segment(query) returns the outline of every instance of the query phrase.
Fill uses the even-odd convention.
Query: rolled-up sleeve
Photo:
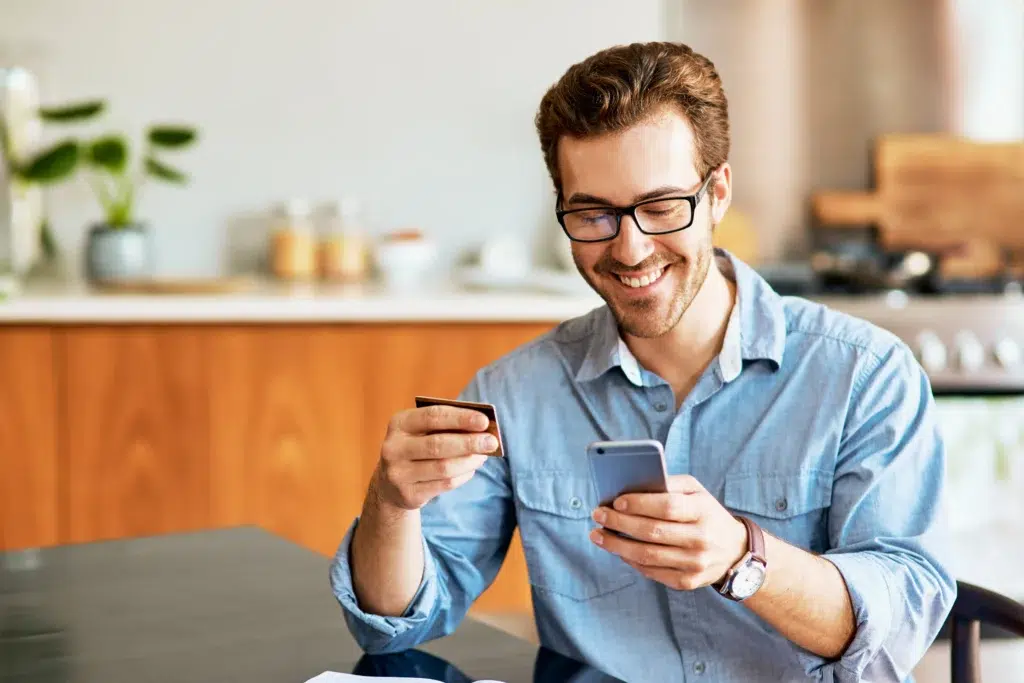
[[[453,632],[461,622],[472,603],[493,581],[507,553],[515,527],[515,517],[506,458],[490,458],[465,485],[439,496],[422,508],[424,573],[417,591],[401,617],[389,617],[367,613],[360,608],[354,591],[350,558],[352,537],[359,523],[358,518],[350,527],[339,547],[330,568],[330,583],[335,596],[343,610],[347,626],[363,650],[373,655],[401,651]],[[460,399],[470,401],[486,401],[479,375],[460,395]],[[508,454],[508,443],[503,448]]]
[[[330,577],[332,589],[343,610],[348,627],[364,650],[375,653],[406,649],[415,645],[402,646],[405,641],[415,640],[417,631],[431,623],[442,601],[438,599],[439,583],[435,564],[425,538],[423,542],[424,572],[417,592],[401,617],[382,616],[365,612],[360,608],[354,592],[351,567],[349,559],[352,536],[358,524],[357,519],[350,528],[339,548],[330,569]]]
[[[869,357],[855,383],[836,466],[829,520],[830,550],[823,556],[838,568],[851,596],[857,633],[842,657],[818,670],[822,680],[844,683],[865,680],[905,680],[936,636],[953,605],[956,594],[955,580],[945,565],[948,541],[942,503],[946,470],[944,449],[935,419],[934,401],[928,379],[906,346],[898,343],[884,357]]]

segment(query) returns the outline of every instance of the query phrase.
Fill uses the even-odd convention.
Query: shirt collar
[[[786,329],[785,314],[782,299],[756,271],[723,249],[715,248],[717,267],[730,279],[736,283],[737,299],[729,318],[722,350],[718,358],[718,369],[724,382],[730,382],[740,374],[744,360],[768,360],[777,369],[781,364],[785,345]],[[604,306],[595,317],[588,348],[576,376],[577,381],[586,382],[599,378],[614,367],[620,367],[627,378],[635,385],[643,386],[643,375],[638,361],[629,350],[619,333],[616,320],[608,307]]]

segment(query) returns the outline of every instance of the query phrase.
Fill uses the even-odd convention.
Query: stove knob
[[[1021,347],[1014,339],[1008,338],[1002,338],[996,345],[994,350],[996,359],[1001,366],[1006,369],[1014,369],[1021,365],[1022,357],[1022,352]]]
[[[935,334],[931,332],[923,332],[918,336],[917,343],[917,354],[919,361],[926,372],[931,373],[941,372],[945,369],[947,360],[947,354],[945,346],[940,338]]]
[[[985,363],[985,350],[983,346],[976,336],[969,332],[963,331],[957,334],[956,341],[958,362],[961,369],[968,372],[973,372],[981,369]]]

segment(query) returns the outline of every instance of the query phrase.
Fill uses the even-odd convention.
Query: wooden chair
[[[1000,594],[962,581],[957,581],[958,594],[948,620],[951,626],[951,645],[952,683],[982,683],[979,659],[980,651],[980,632],[982,622],[1024,637],[1024,605]]]

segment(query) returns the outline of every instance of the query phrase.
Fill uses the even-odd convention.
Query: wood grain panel
[[[66,373],[66,390],[63,400],[66,419],[68,539],[76,541],[129,537],[203,528],[209,526],[209,481],[205,359],[202,327],[105,326],[101,327],[73,327],[61,332]]]
[[[53,338],[49,329],[34,327],[7,327],[0,329],[0,550],[52,545],[59,542],[58,500],[59,496],[57,390],[55,379]]]
[[[363,499],[365,454],[363,388],[374,377],[364,348],[369,338],[360,327],[318,326],[255,327],[219,327],[212,335],[210,350],[210,389],[212,476],[212,519],[217,526],[253,522],[320,553],[331,555],[360,508]]]
[[[390,417],[397,411],[413,407],[413,396],[420,394],[454,398],[471,379],[477,370],[526,342],[548,331],[552,324],[408,324],[404,325],[382,325],[366,329],[374,340],[368,345],[374,359],[367,363],[375,378],[367,387],[366,423],[370,440],[366,451],[371,457],[365,470],[368,476],[372,469]],[[530,610],[530,596],[524,556],[517,534],[499,576],[474,606],[475,610],[525,612]]]

